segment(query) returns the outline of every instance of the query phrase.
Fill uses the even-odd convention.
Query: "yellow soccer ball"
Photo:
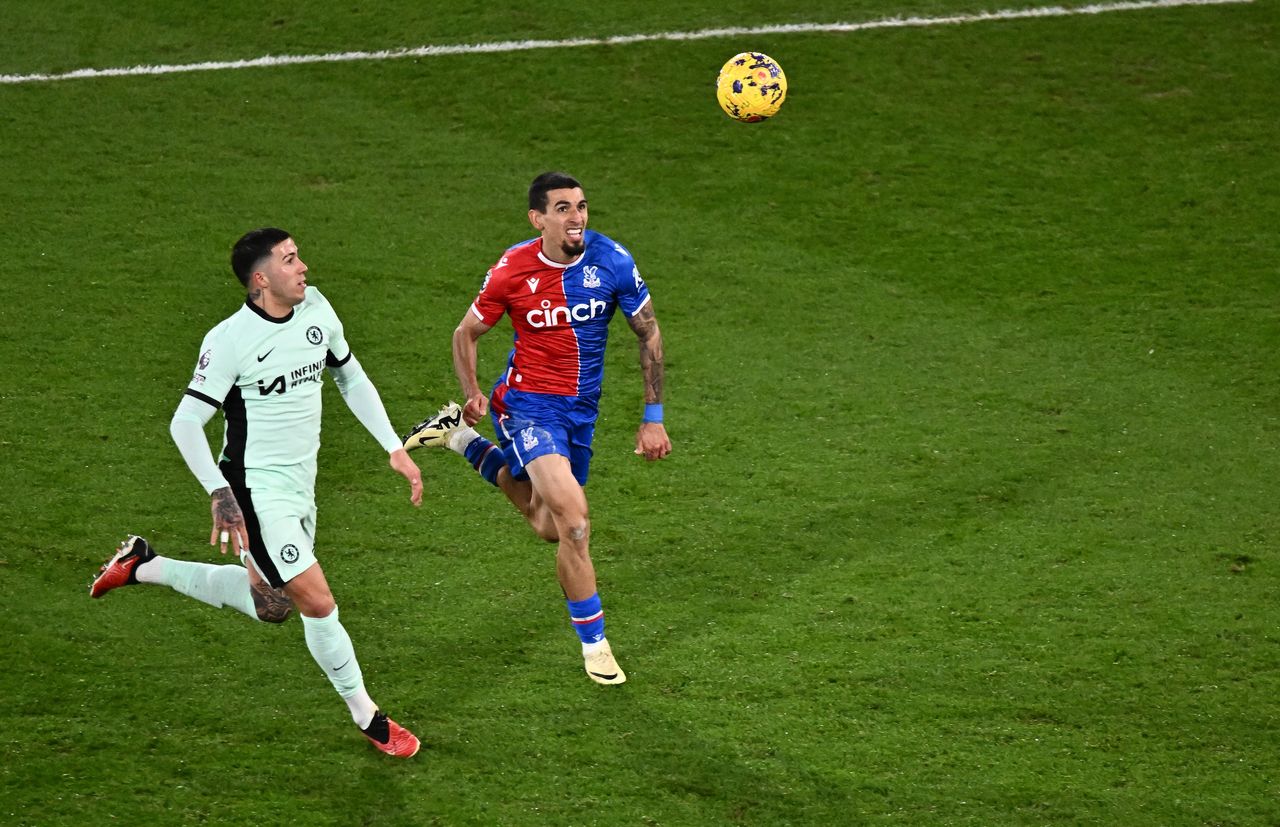
[[[756,122],[764,120],[776,114],[784,101],[787,90],[787,80],[780,66],[770,56],[757,52],[744,52],[736,55],[724,64],[717,79],[717,99],[722,109],[732,118],[741,122]]]

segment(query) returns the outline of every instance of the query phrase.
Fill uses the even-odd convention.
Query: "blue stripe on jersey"
[[[634,314],[648,298],[648,289],[629,253],[620,245],[601,233],[589,230],[584,234],[585,248],[583,256],[564,271],[562,280],[566,307],[580,308],[591,317],[588,322],[573,325],[573,331],[578,341],[579,367],[578,386],[580,396],[598,396],[603,382],[604,356],[608,338],[608,328],[616,308],[621,308],[627,316]],[[597,311],[601,303],[606,307]]]

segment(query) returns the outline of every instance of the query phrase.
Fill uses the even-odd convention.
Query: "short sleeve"
[[[185,391],[187,395],[201,400],[216,408],[220,408],[239,376],[238,357],[233,338],[226,334],[227,326],[224,322],[207,333],[201,345],[194,372]]]
[[[649,300],[648,288],[630,254],[618,246],[611,263],[615,279],[616,298],[619,306],[628,317],[634,316]]]
[[[325,329],[327,342],[326,367],[331,368],[340,367],[346,364],[351,358],[351,349],[345,337],[343,325],[332,305],[316,287],[310,285],[307,289],[310,297],[322,312],[322,322]]]
[[[476,316],[485,324],[492,327],[499,321],[507,309],[506,280],[494,273],[507,265],[507,258],[505,254],[486,274],[478,295],[472,305],[472,309]]]
[[[330,367],[337,367],[345,364],[351,359],[351,348],[345,337],[344,327],[331,305],[327,305],[329,311],[330,323],[328,353],[326,357],[326,364]]]

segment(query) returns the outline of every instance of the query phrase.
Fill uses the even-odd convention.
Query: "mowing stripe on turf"
[[[1099,14],[1112,12],[1160,9],[1184,6],[1203,6],[1250,3],[1254,0],[1130,0],[1126,2],[1105,3],[1074,7],[1055,6],[933,17],[899,17],[863,22],[805,23],[705,29],[687,32],[668,32],[557,40],[531,40],[449,45],[432,45],[376,51],[359,51],[306,55],[271,55],[251,59],[168,65],[145,65],[98,69],[89,68],[54,74],[0,75],[0,84],[15,84],[125,76],[153,75],[283,66],[302,64],[373,61],[466,54],[514,52],[531,50],[626,44],[656,41],[680,41],[771,34],[850,32],[878,29],[954,25],[982,22]]]

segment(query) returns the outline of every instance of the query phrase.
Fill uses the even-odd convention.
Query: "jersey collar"
[[[245,305],[247,307],[264,320],[276,324],[284,324],[292,319],[296,310],[296,307],[290,309],[289,313],[284,317],[274,317],[270,315],[264,310],[251,302],[246,296]]]
[[[541,262],[548,266],[560,269],[567,269],[579,263],[585,254],[585,251],[569,263],[561,263],[550,259],[544,255],[539,244],[537,256]]]

